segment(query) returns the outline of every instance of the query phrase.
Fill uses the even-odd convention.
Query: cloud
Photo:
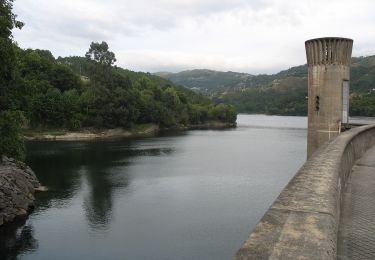
[[[26,25],[22,31],[15,31],[15,38],[21,47],[42,48],[51,50],[55,56],[84,55],[91,41],[107,41],[110,47],[117,55],[118,65],[131,69],[151,72],[163,70],[176,71],[184,69],[203,68],[238,71],[253,73],[271,73],[296,65],[305,63],[304,41],[311,38],[326,36],[341,36],[355,39],[353,55],[368,55],[375,54],[375,33],[373,29],[375,21],[375,2],[368,0],[357,1],[341,0],[251,0],[136,0],[66,0],[62,1],[52,0],[15,0],[15,11]]]

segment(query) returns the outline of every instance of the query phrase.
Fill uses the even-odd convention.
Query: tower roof
[[[321,38],[311,39],[305,42],[305,46],[308,66],[323,65],[342,65],[349,66],[350,64],[353,41],[352,39],[337,37],[325,37]]]
[[[326,41],[335,40],[349,41],[353,42],[353,40],[349,38],[339,37],[318,37],[320,38],[316,38],[310,39],[306,41],[305,42],[305,43],[309,43],[310,42],[322,40]]]

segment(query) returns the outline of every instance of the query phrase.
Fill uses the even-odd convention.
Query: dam
[[[328,37],[309,40],[305,42],[308,71],[308,117],[307,160],[268,210],[245,242],[235,255],[235,259],[375,259],[375,187],[375,123],[363,121],[349,125],[349,102],[350,62],[353,40],[345,38]],[[351,128],[355,125],[364,125],[359,127]]]
[[[375,125],[357,127],[343,133],[317,150],[311,158],[306,162],[289,183],[266,213],[233,259],[373,259],[375,246],[374,241],[375,236],[374,221],[375,211],[373,204],[375,197],[373,186],[375,182]]]

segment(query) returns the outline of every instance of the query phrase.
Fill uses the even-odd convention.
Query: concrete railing
[[[360,158],[366,151],[375,144],[375,125],[355,128],[341,134],[336,138],[316,151],[296,174],[262,218],[248,238],[235,255],[233,259],[336,259],[337,253],[337,242],[340,213],[341,195],[347,179],[356,160]]]

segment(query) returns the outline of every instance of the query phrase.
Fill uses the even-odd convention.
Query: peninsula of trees
[[[115,54],[110,51],[107,42],[92,42],[85,57],[60,57],[56,59],[49,50],[29,49],[24,50],[18,47],[12,36],[12,30],[16,28],[21,29],[23,25],[12,12],[13,0],[6,0],[0,3],[0,136],[0,155],[7,155],[22,160],[24,156],[24,149],[22,137],[22,129],[58,129],[79,130],[83,128],[103,129],[118,128],[131,128],[136,125],[149,123],[156,124],[163,128],[169,128],[202,124],[211,121],[219,121],[234,125],[236,120],[236,111],[232,105],[216,104],[210,99],[185,88],[176,85],[170,81],[148,73],[134,72],[115,66]]]
[[[22,117],[24,126],[34,129],[62,128],[72,130],[78,130],[84,127],[103,128],[114,128],[119,127],[130,128],[135,125],[152,123],[167,128],[200,124],[210,121],[219,121],[233,124],[236,120],[236,113],[233,106],[221,104],[214,104],[210,99],[185,88],[177,86],[169,81],[147,73],[129,71],[113,65],[115,61],[115,54],[109,50],[106,42],[98,43],[93,42],[85,57],[68,57],[55,59],[49,50],[24,50],[12,44],[12,49],[14,53],[14,78],[12,83],[5,86],[6,93],[3,97],[3,103],[2,110],[13,111],[2,113],[2,118],[11,113],[13,118]]]
[[[228,122],[235,122],[236,114],[232,106],[224,105],[216,105],[209,99],[184,88],[176,86],[171,82],[147,73],[137,73],[114,66],[115,55],[109,51],[107,43],[92,43],[85,57],[71,57],[55,59],[49,51],[41,50],[24,50],[17,48],[17,68],[19,75],[19,84],[13,89],[14,93],[8,101],[18,110],[22,110],[26,115],[31,127],[62,127],[74,130],[84,127],[110,128],[119,127],[129,128],[136,124],[155,123],[165,127],[171,127],[179,125],[199,124],[211,120],[218,120]]]

